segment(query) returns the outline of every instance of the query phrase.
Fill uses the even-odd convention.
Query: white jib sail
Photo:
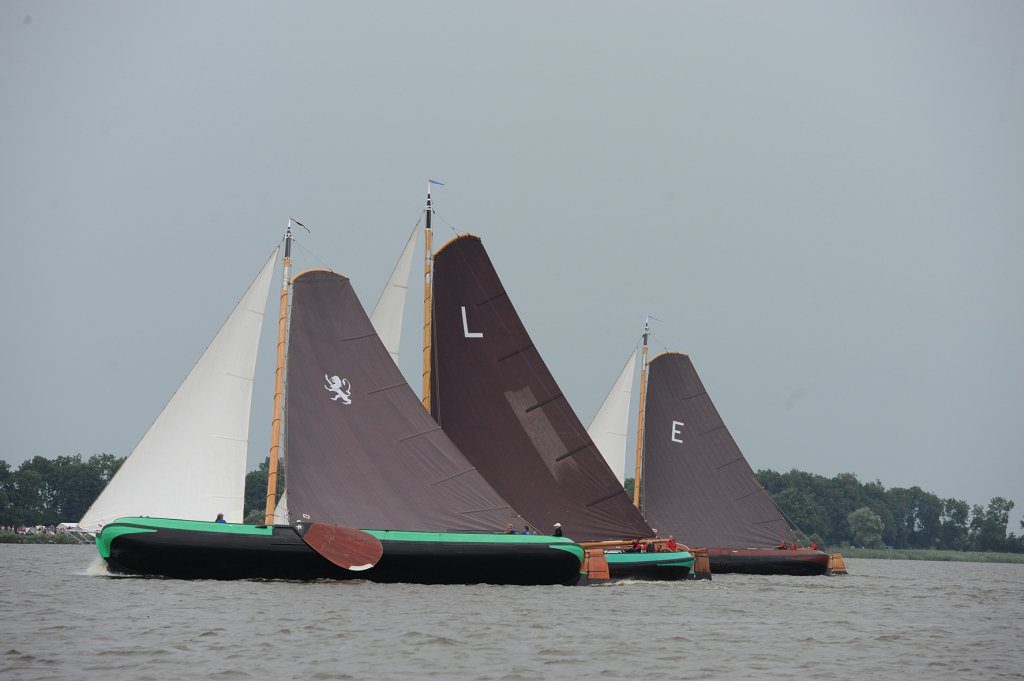
[[[588,429],[588,434],[597,446],[611,469],[622,483],[625,478],[625,462],[628,424],[631,402],[632,387],[636,361],[637,350],[635,347],[614,385],[606,397]]]
[[[275,508],[273,521],[275,525],[286,525],[290,524],[290,519],[287,504],[287,489],[281,495],[279,500]]]
[[[379,337],[397,365],[399,357],[399,349],[406,294],[408,288],[412,262],[418,231],[418,226],[414,229],[376,305],[370,315],[370,320]]]
[[[228,522],[243,522],[244,482],[252,390],[259,339],[278,248],[271,256],[219,331],[150,428],[78,524],[90,532],[121,517],[140,516],[212,521],[222,512]]]

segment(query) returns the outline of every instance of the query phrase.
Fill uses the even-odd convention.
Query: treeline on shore
[[[796,470],[785,473],[760,469],[758,479],[789,520],[808,539],[824,547],[861,546],[870,548],[931,549],[1024,553],[1024,520],[1021,524],[1021,535],[1008,531],[1009,515],[1015,502],[1001,497],[992,498],[986,507],[953,498],[943,499],[916,486],[885,488],[880,481],[860,482],[855,474],[842,473],[831,478]],[[83,459],[81,455],[59,456],[53,459],[37,456],[24,461],[15,469],[0,459],[0,526],[46,526],[78,521],[125,460],[106,453]],[[245,522],[261,523],[266,493],[267,460],[245,476]],[[626,490],[632,490],[632,479],[626,479]],[[283,470],[278,487],[283,490]]]
[[[125,458],[103,453],[94,455],[85,460],[79,455],[59,456],[53,459],[37,456],[26,460],[15,470],[5,460],[0,460],[0,526],[50,526],[65,522],[78,522],[123,462]]]
[[[993,497],[987,506],[973,505],[955,498],[942,498],[917,486],[885,488],[880,481],[862,482],[853,473],[842,473],[830,478],[794,469],[784,474],[769,469],[756,472],[760,481],[793,526],[821,545],[836,547],[847,545],[871,548],[914,549],[1024,553],[1024,537],[1008,531],[1009,517],[1015,502],[1001,497]],[[1024,520],[1019,528],[1024,531]]]

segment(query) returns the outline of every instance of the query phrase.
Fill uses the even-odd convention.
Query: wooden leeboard
[[[380,560],[383,552],[383,546],[377,538],[363,531],[343,526],[320,523],[311,523],[302,538],[315,551],[334,564],[348,570],[359,571],[371,568]]]

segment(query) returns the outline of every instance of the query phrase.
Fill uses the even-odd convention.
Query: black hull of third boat
[[[822,552],[805,549],[794,550],[782,549],[708,549],[712,574],[735,573],[744,574],[805,576],[825,575],[828,571],[828,555]]]

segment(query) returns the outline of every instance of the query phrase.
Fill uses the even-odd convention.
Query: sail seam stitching
[[[716,467],[715,470],[720,470],[725,467],[729,466],[738,462],[746,460],[741,455],[739,458],[735,459]]]
[[[398,440],[398,442],[402,442],[422,436],[434,432],[441,430],[440,426],[436,427],[419,433],[404,437]]]
[[[585,450],[588,449],[589,445],[585,444],[577,448],[559,456],[555,458],[555,462],[559,462],[567,458]]]
[[[778,518],[776,519],[768,520],[755,522],[754,525],[759,525],[782,522],[784,523],[786,522],[784,518]]]
[[[498,510],[510,509],[511,508],[508,504],[504,506],[495,507],[479,509],[472,510],[460,511],[460,514],[466,514],[464,515],[472,514],[492,512]]]
[[[524,347],[516,350],[508,354],[498,358],[497,361],[500,362],[526,351],[535,347],[532,343]]]
[[[558,393],[558,394],[527,408],[525,411],[527,413],[542,407],[563,397],[563,393]]]
[[[712,428],[699,434],[698,437],[701,437],[712,432],[725,428],[725,424],[723,422],[723,424],[714,428]]]
[[[437,485],[451,480],[455,478],[474,471],[477,470],[473,467],[461,471],[454,474],[436,481],[431,484],[433,485]]]
[[[602,503],[619,495],[620,491],[617,490],[605,496],[592,502],[586,504],[586,509],[591,507]]]
[[[345,337],[341,339],[342,342],[346,342],[350,341],[363,339],[377,335],[375,331],[370,333],[356,336],[349,337]]]
[[[244,442],[248,442],[248,438],[242,438],[223,435],[214,434],[213,437],[220,439],[222,439],[246,443]]]
[[[404,386],[407,383],[403,382],[392,385],[374,389],[365,393],[368,395],[376,394],[376,393]]]
[[[760,492],[764,490],[761,489],[756,489],[738,498],[734,499],[734,502],[737,502],[747,498]]]
[[[477,303],[477,307],[488,304],[502,297],[507,296],[507,292],[503,291],[502,292],[486,300]]]

